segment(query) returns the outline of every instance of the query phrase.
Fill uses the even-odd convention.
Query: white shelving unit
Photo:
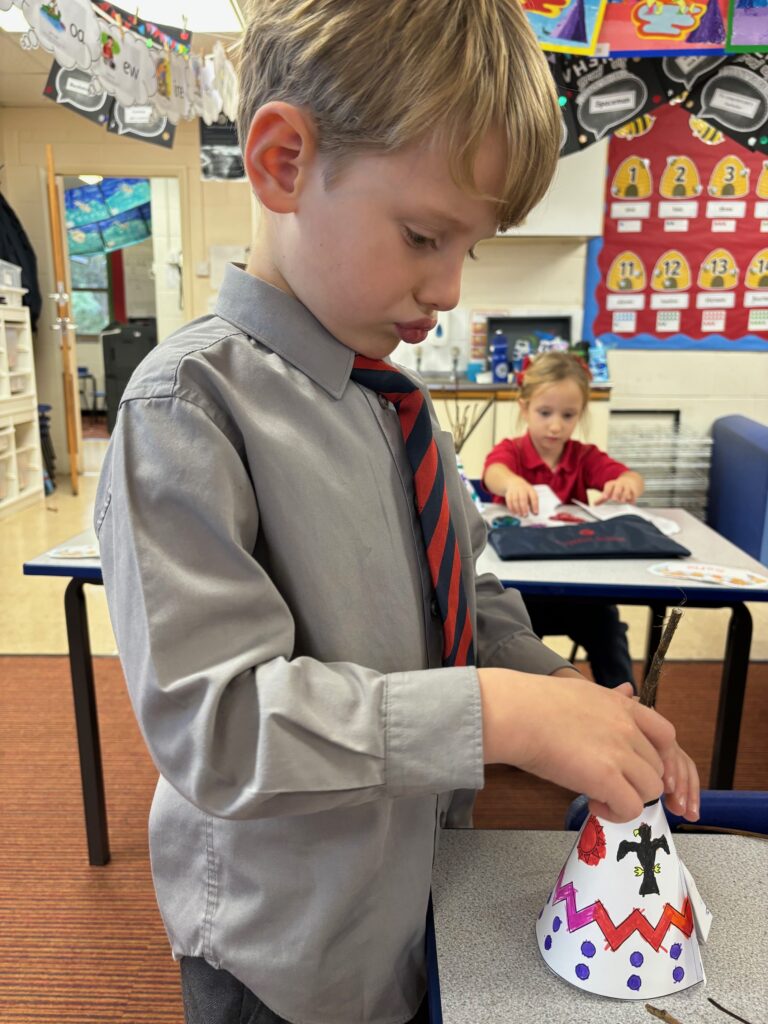
[[[40,445],[31,324],[28,308],[21,305],[25,290],[20,285],[20,274],[14,274],[17,268],[3,262],[0,268],[0,297],[6,300],[0,303],[0,518],[43,499],[44,495],[42,455]]]

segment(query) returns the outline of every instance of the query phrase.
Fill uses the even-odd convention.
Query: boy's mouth
[[[419,320],[403,323],[396,323],[395,327],[400,339],[408,343],[415,344],[423,342],[426,338],[428,333],[436,326],[437,321],[429,318],[423,318]]]

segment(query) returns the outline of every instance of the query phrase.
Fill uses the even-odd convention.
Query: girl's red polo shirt
[[[576,499],[587,503],[587,488],[602,490],[608,482],[628,471],[628,467],[613,459],[594,445],[572,440],[566,442],[560,459],[554,470],[550,469],[537,452],[528,433],[520,437],[501,440],[486,457],[483,474],[491,464],[500,463],[533,485],[547,484],[564,504]],[[504,497],[494,496],[494,502],[504,504]]]

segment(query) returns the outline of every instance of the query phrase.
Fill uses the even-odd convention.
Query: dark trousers
[[[185,1024],[289,1024],[263,1004],[249,989],[226,970],[213,968],[203,958],[183,957],[180,962],[182,991],[185,1015]],[[426,998],[410,1024],[428,1024],[429,1018]]]
[[[602,686],[612,688],[627,680],[634,684],[633,668],[627,641],[627,625],[620,620],[617,606],[610,605],[569,602],[532,602],[527,606],[531,619],[533,631],[541,638],[550,635],[567,635],[586,651],[595,681]]]

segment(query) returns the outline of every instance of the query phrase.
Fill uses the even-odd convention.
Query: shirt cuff
[[[388,795],[393,797],[414,796],[451,790],[482,788],[484,773],[481,700],[477,670],[471,666],[392,674],[387,677],[385,712],[386,744],[386,783]]]

